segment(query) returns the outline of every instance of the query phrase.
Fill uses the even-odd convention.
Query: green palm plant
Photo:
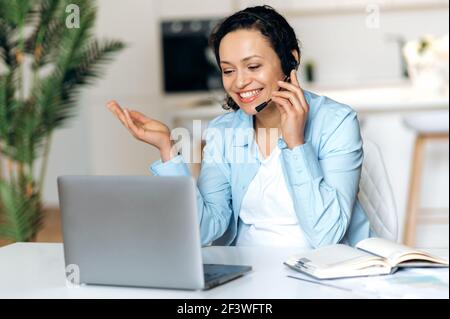
[[[112,58],[113,54],[124,48],[124,44],[120,41],[110,40],[99,41],[93,37],[93,29],[97,10],[93,0],[0,0],[0,237],[12,241],[28,241],[33,239],[41,227],[43,214],[42,193],[52,135],[55,129],[63,127],[76,113],[80,89],[101,76],[102,67]],[[79,8],[79,16],[70,16],[73,12],[65,9],[74,4]],[[41,167],[34,167],[38,158],[42,158]],[[79,23],[68,26],[68,21],[73,18]]]

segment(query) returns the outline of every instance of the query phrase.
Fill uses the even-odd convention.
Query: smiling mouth
[[[252,102],[259,96],[263,89],[255,89],[257,90],[248,91],[240,93],[237,93],[238,96],[240,101],[244,103],[250,103]]]

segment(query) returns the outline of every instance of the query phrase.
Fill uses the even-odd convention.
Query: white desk
[[[386,280],[398,279],[398,283],[404,283],[405,273],[399,272],[388,277],[386,276],[333,281],[333,284],[343,287],[359,287],[364,282],[369,283],[374,293],[355,288],[352,292],[288,278],[287,275],[302,276],[281,263],[290,255],[299,252],[291,248],[264,248],[208,247],[203,249],[205,263],[249,264],[253,266],[253,272],[233,281],[207,291],[191,291],[139,288],[95,286],[82,286],[74,288],[66,285],[62,244],[30,243],[17,243],[0,248],[0,298],[158,298],[165,299],[178,298],[182,299],[219,298],[331,298],[361,298],[394,297],[392,285],[387,289]],[[449,298],[448,273],[448,268],[428,270],[428,275],[418,274],[418,284],[408,287],[408,293],[402,297],[423,298],[431,297],[444,298]],[[437,288],[431,291],[424,289],[428,284],[425,280],[430,273],[433,277],[431,283],[438,281]],[[437,250],[431,251],[444,257],[448,256],[448,250]]]

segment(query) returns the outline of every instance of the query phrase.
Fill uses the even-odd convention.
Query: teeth
[[[256,95],[260,92],[259,88],[258,90],[256,90],[245,92],[238,94],[243,98],[249,98]]]

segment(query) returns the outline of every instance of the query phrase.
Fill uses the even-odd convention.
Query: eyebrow
[[[246,57],[241,60],[241,62],[244,62],[248,60],[256,57],[261,58],[262,58],[262,56],[256,55],[252,55],[247,57]],[[222,63],[229,64],[233,64],[227,61],[220,61],[221,65]]]

